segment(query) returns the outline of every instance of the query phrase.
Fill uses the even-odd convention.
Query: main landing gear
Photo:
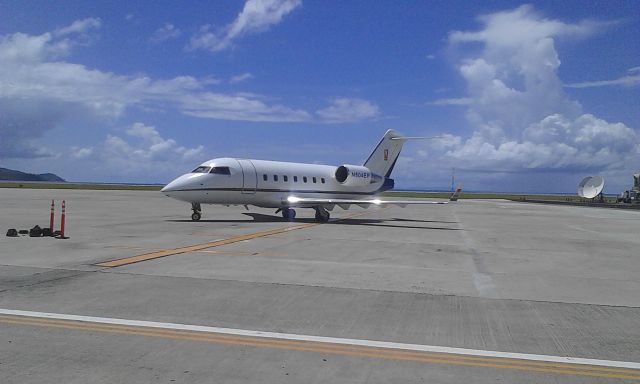
[[[200,203],[192,203],[192,210],[193,212],[191,216],[192,221],[199,221],[201,218],[201,207]]]
[[[291,220],[295,219],[296,215],[296,211],[293,209],[286,207],[281,209],[281,213],[283,218],[287,220]]]
[[[324,207],[320,206],[316,207],[315,208],[316,211],[315,216],[315,220],[319,222],[328,222],[330,218],[330,214]]]
[[[323,206],[314,207],[316,212],[315,215],[315,220],[318,222],[328,222],[330,218],[330,214]],[[280,212],[283,218],[287,220],[291,220],[295,219],[296,215],[296,211],[293,209],[288,207],[279,208],[276,212],[276,214]]]

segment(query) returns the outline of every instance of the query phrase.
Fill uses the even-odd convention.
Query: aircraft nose
[[[161,189],[160,191],[164,193],[172,191],[172,187],[170,182],[169,184],[168,184]]]
[[[170,192],[173,192],[180,188],[181,184],[181,178],[179,178],[172,181],[161,189],[161,192],[166,194],[168,197]]]
[[[198,186],[198,180],[201,174],[186,174],[179,177],[172,181],[161,189],[161,193],[165,194],[167,196],[180,199],[182,197],[192,189]]]

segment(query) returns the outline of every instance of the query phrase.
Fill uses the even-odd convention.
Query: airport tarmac
[[[57,200],[56,223],[62,198],[67,202],[67,241],[50,238],[0,237],[0,383],[111,383],[115,382],[218,383],[593,383],[636,382],[640,374],[640,211],[530,204],[496,200],[464,200],[447,205],[345,211],[334,209],[331,223],[315,224],[312,210],[298,209],[298,220],[288,223],[268,209],[203,206],[203,221],[191,222],[189,205],[164,197],[158,192],[0,189],[0,230],[48,225],[50,199]]]

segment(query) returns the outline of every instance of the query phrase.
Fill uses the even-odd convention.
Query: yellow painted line
[[[158,248],[144,247],[136,246],[116,245],[107,245],[109,246],[105,246],[105,248],[123,249],[132,250],[159,250],[163,248]]]
[[[140,262],[178,254],[200,251],[205,249],[234,243],[272,235],[284,233],[316,226],[323,224],[318,222],[295,225],[290,225],[269,230],[240,235],[224,239],[177,248],[162,249],[157,251],[142,254],[98,263],[95,265],[105,267],[117,267]],[[343,217],[330,220],[334,222],[371,213],[366,211],[360,212]]]
[[[196,252],[219,254],[241,255],[248,256],[253,256],[259,254],[256,252],[245,252],[235,251],[213,250],[201,250]],[[130,250],[154,252],[157,251],[165,250],[165,248],[156,247],[156,248],[149,247],[129,246],[120,246],[115,245],[111,246],[108,246],[108,248],[125,249]]]
[[[555,374],[640,380],[640,370],[636,369],[584,364],[537,361],[511,358],[475,356],[438,352],[431,352],[323,342],[248,336],[206,331],[177,330],[169,328],[121,325],[119,324],[49,318],[9,315],[0,315],[0,323],[48,327],[135,335],[220,344],[249,346],[292,350],[394,360],[410,361],[454,365],[485,367]]]
[[[110,267],[117,267],[125,265],[154,259],[183,253],[192,252],[214,247],[225,245],[256,238],[268,236],[273,234],[282,233],[294,230],[306,228],[317,225],[317,223],[311,223],[302,225],[281,227],[270,230],[241,235],[225,239],[177,248],[167,249],[119,259],[98,263],[97,266]]]

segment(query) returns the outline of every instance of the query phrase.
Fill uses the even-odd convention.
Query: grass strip
[[[158,191],[164,186],[160,185],[148,185],[93,183],[83,183],[65,182],[61,183],[51,182],[0,181],[0,188],[52,189],[102,190],[128,190],[151,191]],[[459,197],[461,199],[497,199],[520,200],[551,200],[577,202],[587,202],[587,200],[583,199],[576,195],[552,194],[499,193],[467,192],[463,191]],[[381,196],[394,197],[425,198],[427,199],[442,198],[450,198],[451,192],[430,192],[408,191],[388,191],[382,193]],[[605,201],[611,203],[615,203],[615,197],[605,197]]]

